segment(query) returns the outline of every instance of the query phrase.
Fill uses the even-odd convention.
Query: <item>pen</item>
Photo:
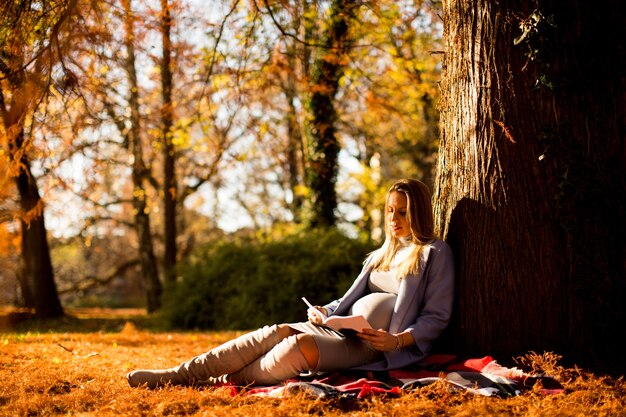
[[[305,297],[301,297],[302,299],[308,307],[315,309],[315,308]]]
[[[324,320],[328,317],[325,315],[311,304],[305,297],[301,297],[302,299],[308,307],[314,310],[315,314],[317,314]]]

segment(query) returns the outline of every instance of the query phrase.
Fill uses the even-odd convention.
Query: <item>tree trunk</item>
[[[126,71],[129,77],[129,105],[131,113],[130,118],[129,144],[133,157],[132,167],[134,222],[138,238],[139,254],[140,263],[147,297],[147,312],[154,312],[160,307],[162,288],[158,274],[158,270],[154,253],[146,191],[144,187],[144,181],[147,174],[147,169],[144,163],[140,131],[139,95],[135,62],[134,41],[134,17],[131,6],[131,0],[123,0],[123,6],[126,14],[125,23],[125,40],[127,52]]]
[[[301,213],[304,199],[300,188],[303,184],[304,162],[303,156],[304,154],[302,127],[298,117],[299,112],[297,108],[298,93],[296,82],[296,68],[303,57],[298,55],[298,49],[299,45],[295,44],[290,47],[288,54],[288,64],[291,71],[285,75],[285,78],[281,85],[288,107],[286,115],[287,133],[286,161],[288,176],[288,184],[292,197],[289,207],[292,214],[294,223],[301,223],[302,219]]]
[[[174,281],[177,252],[176,240],[177,236],[176,219],[177,185],[175,173],[175,151],[172,141],[173,112],[172,91],[171,48],[170,30],[171,26],[171,18],[168,0],[161,0],[162,17],[161,26],[163,55],[161,63],[162,103],[161,117],[162,121],[162,149],[164,169],[164,218],[165,232],[164,275],[166,280],[170,282]]]
[[[297,117],[297,111],[295,105],[296,94],[291,95],[289,90],[287,100],[288,98],[289,110],[287,116],[287,133],[288,137],[287,154],[287,159],[289,182],[289,186],[292,196],[292,200],[290,204],[290,210],[292,213],[294,223],[301,223],[301,212],[303,204],[303,197],[299,188],[301,185],[300,177],[301,178],[302,167],[300,155],[302,155],[302,132]]]
[[[560,8],[542,0],[529,7],[518,1],[446,0],[443,7],[445,53],[441,113],[442,133],[434,199],[438,229],[454,250],[457,266],[457,288],[456,309],[450,333],[459,351],[468,354],[516,355],[532,350],[552,350],[578,360],[594,358],[605,363],[622,355],[624,320],[624,194],[624,39],[620,1],[614,0],[601,7],[582,0],[572,1]]]
[[[31,101],[34,95],[33,84],[28,82],[23,70],[13,71],[3,66],[4,73],[8,75],[8,84],[11,90],[10,104],[5,102],[4,92],[0,89],[0,110],[2,114],[3,130],[7,137],[10,162],[17,167],[17,176],[15,177],[22,213],[20,220],[21,230],[21,243],[22,271],[18,274],[21,293],[25,306],[35,308],[36,315],[41,318],[53,318],[63,316],[64,312],[58,296],[47,238],[44,216],[44,204],[40,197],[36,181],[32,173],[28,151],[24,138],[23,124],[27,114],[33,110]]]
[[[15,177],[20,198],[20,205],[25,217],[20,220],[21,228],[21,250],[23,263],[22,284],[22,294],[27,305],[35,308],[36,315],[41,318],[53,318],[63,316],[64,312],[58,296],[50,255],[44,218],[43,202],[40,197],[37,184],[30,169],[30,162],[25,152],[21,155],[19,176]],[[23,148],[23,132],[19,132],[15,145],[18,150]]]
[[[344,65],[343,61],[350,21],[357,6],[346,0],[332,0],[328,26],[323,36],[322,45],[317,52],[317,56],[310,69],[311,86],[309,96],[305,103],[306,114],[305,121],[305,133],[307,145],[307,185],[311,190],[310,200],[309,227],[335,226],[335,212],[337,201],[335,188],[337,173],[340,145],[335,133],[335,126],[337,115],[333,102],[338,89],[339,80],[342,74]]]

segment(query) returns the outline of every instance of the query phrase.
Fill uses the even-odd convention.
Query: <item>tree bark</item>
[[[20,219],[21,231],[21,248],[23,264],[23,271],[22,278],[24,282],[22,286],[23,295],[28,306],[35,308],[36,315],[40,318],[54,318],[63,316],[64,312],[60,302],[56,286],[47,238],[44,216],[44,207],[38,191],[38,187],[31,171],[29,159],[24,152],[20,159],[20,169],[19,174],[16,178],[17,187],[20,197],[20,205],[26,219]],[[16,149],[23,149],[23,132],[20,132],[16,140]]]
[[[22,270],[18,275],[21,293],[25,306],[35,309],[36,315],[40,318],[53,318],[63,316],[64,312],[57,291],[47,238],[47,234],[44,217],[44,205],[40,196],[37,183],[31,171],[31,162],[25,141],[23,124],[29,112],[33,111],[33,97],[36,97],[36,89],[25,73],[24,68],[20,66],[17,70],[6,67],[3,62],[2,68],[11,90],[10,104],[5,102],[4,92],[0,89],[0,110],[8,145],[10,162],[18,167],[15,179],[22,213],[20,217]],[[22,56],[12,56],[18,62],[23,62]]]
[[[622,355],[624,319],[624,194],[624,50],[623,15],[618,1],[609,1],[601,7],[579,0],[560,8],[547,1],[535,1],[533,6],[519,1],[446,0],[443,4],[445,54],[442,86],[441,139],[434,198],[438,230],[453,248],[457,266],[456,308],[450,334],[457,349],[467,354],[516,355],[532,350],[553,350],[579,360],[610,361]]]
[[[335,127],[337,115],[333,102],[338,89],[338,85],[345,65],[343,55],[347,46],[347,38],[350,21],[357,5],[346,0],[333,0],[330,9],[329,23],[322,40],[322,44],[310,69],[310,92],[305,104],[306,113],[305,120],[305,132],[307,147],[307,185],[311,191],[310,200],[309,226],[313,228],[320,226],[335,226],[335,213],[337,202],[335,187],[337,174],[340,145],[336,136]]]
[[[134,16],[131,6],[131,0],[122,0],[125,13],[125,44],[127,52],[126,69],[129,79],[129,105],[131,113],[130,118],[129,144],[133,157],[132,170],[133,192],[133,205],[135,220],[135,228],[138,236],[139,256],[144,285],[146,286],[147,308],[148,312],[153,312],[159,309],[161,302],[162,287],[159,280],[158,271],[153,245],[146,191],[144,185],[147,169],[144,162],[140,130],[141,132],[140,119],[138,83],[135,62],[134,35]]]
[[[176,241],[177,235],[176,218],[177,194],[177,184],[175,170],[175,151],[172,141],[173,110],[172,91],[171,48],[170,30],[172,22],[168,0],[161,0],[161,9],[162,14],[161,27],[163,55],[161,63],[162,105],[161,115],[162,123],[162,150],[164,169],[164,183],[163,187],[165,236],[164,273],[165,279],[170,282],[175,280],[175,268],[177,257],[177,250]]]

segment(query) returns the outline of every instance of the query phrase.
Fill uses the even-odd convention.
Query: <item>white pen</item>
[[[315,308],[305,297],[301,297],[302,299],[308,307],[315,309]]]
[[[306,304],[309,308],[313,309],[315,313],[320,315],[323,320],[325,320],[327,316],[325,315],[319,310],[312,305],[305,297],[301,297],[302,299]]]

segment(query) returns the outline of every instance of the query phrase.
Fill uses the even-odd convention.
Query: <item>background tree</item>
[[[463,353],[519,354],[529,350],[553,350],[584,359],[597,359],[607,363],[623,356],[624,300],[625,275],[624,250],[624,73],[624,13],[619,1],[607,1],[600,7],[584,1],[572,1],[565,8],[548,1],[523,2],[445,1],[443,5],[445,50],[441,108],[442,132],[435,199],[439,232],[452,244],[458,269],[457,309],[451,334]]]
[[[164,236],[165,243],[164,256],[164,274],[167,281],[173,281],[175,277],[174,270],[177,258],[177,247],[176,243],[177,235],[176,218],[177,186],[175,166],[176,158],[173,142],[174,102],[172,96],[172,88],[173,80],[171,56],[172,52],[171,31],[172,21],[169,0],[161,0],[161,31],[162,55],[160,68],[162,104],[161,116],[162,130],[161,136],[163,161],[163,176]]]
[[[2,115],[3,153],[9,157],[4,160],[7,170],[14,178],[19,197],[20,211],[22,272],[20,276],[21,292],[26,306],[35,308],[36,315],[43,318],[57,317],[63,315],[55,284],[44,216],[44,205],[32,167],[35,136],[33,127],[36,110],[51,91],[58,91],[53,83],[69,81],[69,76],[64,70],[62,58],[67,44],[59,38],[70,20],[77,1],[42,2],[24,1],[12,1],[2,5],[0,65],[1,82],[0,95],[0,111]]]
[[[437,104],[439,99],[440,59],[442,29],[439,16],[440,3],[427,1],[376,1],[375,7],[367,8],[360,18],[360,24],[354,26],[355,38],[360,40],[350,53],[350,62],[345,72],[345,81],[338,102],[339,126],[345,149],[360,162],[363,171],[353,175],[351,188],[362,189],[357,193],[350,193],[345,185],[339,194],[354,197],[353,203],[360,208],[363,214],[357,223],[359,229],[379,240],[382,235],[382,223],[380,202],[384,197],[385,184],[390,180],[405,177],[417,178],[433,185],[439,133]]]
[[[304,102],[305,116],[304,126],[306,145],[306,183],[310,190],[310,217],[308,221],[310,227],[334,226],[336,221],[335,212],[337,205],[335,185],[337,174],[340,145],[336,133],[337,114],[335,108],[334,101],[345,64],[346,56],[350,43],[349,30],[355,19],[360,4],[342,0],[333,0],[329,6],[328,19],[312,64],[309,68],[309,90]]]
[[[82,232],[100,246],[105,240],[103,234],[111,232],[128,236],[128,245],[139,248],[151,242],[153,258],[168,251],[161,243],[173,237],[171,232],[159,233],[159,228],[167,222],[157,215],[165,194],[165,166],[174,162],[173,178],[181,177],[167,191],[177,209],[175,234],[181,237],[183,254],[189,251],[195,235],[202,234],[200,241],[213,234],[210,230],[185,229],[185,222],[198,217],[185,211],[185,202],[216,176],[223,158],[237,138],[230,133],[237,107],[232,110],[219,105],[229,91],[235,90],[223,80],[229,80],[224,64],[227,59],[218,49],[219,35],[214,45],[206,47],[189,43],[189,28],[206,26],[200,19],[190,17],[191,13],[177,2],[169,5],[169,11],[184,23],[176,26],[170,18],[170,74],[162,70],[164,53],[151,47],[155,40],[163,41],[163,10],[150,8],[142,2],[133,2],[133,36],[129,36],[99,25],[103,21],[115,22],[109,27],[121,26],[128,28],[127,15],[120,9],[101,4],[83,12],[84,26],[89,27],[90,37],[72,57],[79,73],[85,101],[82,118],[88,120],[88,127],[76,128],[80,133],[79,159],[83,175],[72,173],[79,178],[59,180],[73,186],[77,195],[91,206]],[[103,276],[73,284],[68,288],[91,288],[93,284],[106,284],[116,271],[125,271],[137,263],[127,250],[119,259],[117,267],[102,270]],[[149,223],[151,239],[134,238],[129,231],[136,229],[138,215],[142,223]],[[171,84],[170,99],[176,102],[176,109],[165,103],[163,83],[170,76],[178,80],[177,85]],[[149,271],[150,280],[143,283],[148,294],[156,294],[158,275]],[[164,124],[170,125],[167,137],[169,145],[164,143]],[[212,84],[213,76],[219,72],[221,82]],[[144,204],[143,209],[131,208],[132,202]],[[166,115],[172,119],[164,123],[165,108],[171,107]],[[128,64],[134,54],[135,66]],[[159,262],[148,262],[154,269]],[[132,47],[133,54],[122,53]],[[166,158],[164,148],[171,146]],[[131,184],[141,183],[141,190]],[[168,212],[166,217],[171,220],[173,213]],[[204,60],[211,53],[210,63]],[[217,33],[223,22],[211,34]],[[134,139],[137,130],[139,139]]]
[[[132,177],[133,189],[132,198],[133,204],[134,224],[138,238],[138,246],[141,269],[146,288],[148,312],[152,312],[160,308],[162,287],[159,277],[156,258],[154,253],[146,189],[150,174],[145,162],[143,151],[141,120],[139,105],[139,87],[138,83],[135,56],[135,16],[132,7],[131,0],[123,0],[125,37],[126,57],[125,68],[129,82],[128,101],[130,109],[129,126],[127,133],[128,142],[132,157]]]
[[[82,37],[72,39],[72,48],[65,57],[65,65],[74,75],[76,99],[65,104],[57,115],[45,124],[47,135],[55,140],[55,148],[46,161],[47,179],[44,190],[49,197],[50,215],[57,223],[51,240],[53,261],[55,272],[64,303],[74,305],[92,300],[92,294],[121,280],[126,280],[130,287],[143,286],[133,220],[132,193],[129,177],[133,160],[129,150],[129,124],[120,108],[128,106],[123,54],[123,31],[117,32],[115,38],[101,22],[109,22],[118,27],[123,27],[121,8],[114,8],[118,15],[111,13],[112,8],[106,2],[80,3],[76,26],[81,28]]]
[[[47,139],[35,167],[52,225],[53,264],[65,303],[79,304],[79,298],[70,293],[98,296],[109,305],[117,303],[101,287],[110,287],[112,295],[124,280],[129,288],[151,290],[151,282],[140,284],[139,247],[149,241],[158,271],[166,271],[166,242],[174,242],[180,252],[176,259],[184,259],[195,244],[237,235],[264,239],[277,238],[301,229],[303,201],[309,190],[305,177],[305,120],[312,115],[306,108],[314,93],[331,92],[334,115],[334,170],[334,222],[354,233],[371,229],[364,219],[380,199],[374,197],[391,175],[422,175],[435,147],[420,143],[430,129],[423,123],[424,93],[433,90],[437,65],[413,63],[428,55],[431,33],[422,29],[437,24],[421,0],[360,2],[359,20],[338,12],[338,19],[351,19],[345,38],[350,48],[324,43],[331,27],[332,3],[310,0],[295,2],[213,2],[211,12],[196,2],[178,0],[165,2],[132,1],[134,35],[126,37],[124,4],[80,1],[72,26],[81,36],[67,36],[71,43],[57,72],[73,86],[70,100],[58,82],[49,105],[41,110],[55,117],[37,118],[38,134]],[[322,75],[314,85],[313,69],[324,62],[337,66],[336,86],[326,89]],[[175,196],[175,234],[165,230],[173,212],[165,213],[165,196]],[[137,215],[150,223],[150,239],[139,239]],[[129,66],[131,45],[134,56],[134,72]],[[1,191],[13,196],[17,191],[3,186]],[[1,209],[14,210],[6,199]],[[378,157],[380,167],[368,166]],[[151,272],[150,279],[164,279]],[[165,166],[174,161],[173,171]],[[142,209],[132,203],[142,202]]]
[[[254,138],[249,152],[245,152],[237,165],[249,167],[250,175],[238,177],[238,191],[234,195],[256,226],[276,231],[276,223],[300,221],[302,200],[314,196],[302,175],[307,153],[303,144],[306,119],[312,117],[305,107],[314,91],[325,91],[310,82],[315,58],[340,59],[341,74],[333,100],[335,111],[335,137],[337,155],[362,160],[364,175],[348,176],[336,160],[335,179],[340,184],[339,195],[332,186],[337,210],[333,210],[342,226],[357,221],[357,227],[369,231],[371,227],[354,216],[361,208],[365,219],[380,199],[371,195],[389,179],[404,175],[430,178],[434,158],[437,116],[434,107],[437,95],[436,81],[439,73],[437,57],[431,53],[441,47],[436,43],[440,33],[435,8],[428,2],[376,2],[359,9],[359,21],[353,20],[349,36],[354,47],[324,51],[323,40],[329,23],[330,5],[312,1],[301,1],[288,4],[269,2],[250,10],[249,22],[258,22],[246,36],[246,42],[255,46],[246,50],[248,78],[240,70],[240,90],[245,96],[245,109],[251,118],[244,132]],[[370,181],[366,161],[376,154],[382,155],[378,181]],[[277,206],[282,199],[286,204]]]

